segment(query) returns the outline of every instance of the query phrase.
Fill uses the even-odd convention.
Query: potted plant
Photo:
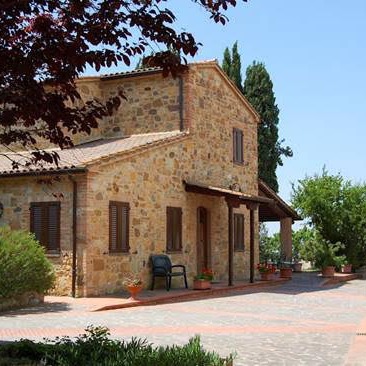
[[[258,263],[257,265],[257,269],[259,272],[261,276],[261,280],[269,280],[273,279],[273,276],[276,270],[276,269],[275,265],[266,263]]]
[[[204,268],[201,272],[194,277],[193,285],[193,289],[197,290],[201,290],[210,289],[211,287],[211,282],[213,279],[213,273],[212,269]]]
[[[130,295],[130,299],[132,300],[136,300],[137,296],[137,295],[142,289],[142,282],[141,278],[137,275],[132,273],[126,273],[124,277],[123,284],[123,285]]]
[[[283,278],[292,278],[292,272],[293,270],[290,265],[284,263],[280,269],[280,277]]]
[[[302,264],[300,260],[300,253],[298,251],[294,251],[293,255],[293,259],[292,268],[294,272],[301,272],[302,270]]]
[[[293,264],[293,268],[294,272],[301,272],[302,270],[302,263],[300,262],[296,262],[296,260]]]
[[[346,260],[343,265],[341,267],[341,271],[342,273],[346,273],[347,274],[352,273],[352,264],[349,264]]]
[[[317,249],[315,264],[316,267],[321,268],[323,277],[333,277],[335,273],[336,268],[340,269],[342,265],[343,265],[345,261],[345,257],[337,255],[338,251],[343,246],[339,243],[333,244],[329,242],[324,240],[320,245],[318,251]]]

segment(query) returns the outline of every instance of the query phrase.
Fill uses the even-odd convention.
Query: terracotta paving
[[[66,335],[73,337],[81,334],[87,325],[101,325],[110,328],[111,337],[122,339],[130,339],[134,336],[145,338],[156,345],[177,344],[185,343],[195,334],[200,334],[202,343],[206,349],[215,350],[224,356],[236,351],[235,366],[254,365],[304,365],[359,366],[366,365],[366,281],[359,279],[341,283],[325,285],[327,281],[312,273],[294,274],[293,280],[271,283],[259,283],[249,286],[239,283],[237,287],[228,289],[218,284],[211,292],[175,289],[168,293],[164,290],[143,292],[139,302],[134,302],[134,307],[126,308],[120,305],[132,303],[127,298],[127,294],[116,297],[79,299],[47,297],[45,305],[0,314],[0,340],[15,340],[23,337],[38,340]],[[107,306],[115,306],[115,310],[93,311]],[[342,276],[342,280],[350,278]]]

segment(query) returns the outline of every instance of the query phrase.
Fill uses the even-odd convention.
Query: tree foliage
[[[161,50],[149,59],[149,65],[162,67],[165,75],[169,73],[174,75],[185,70],[185,55],[195,56],[200,45],[191,33],[183,31],[179,33],[174,28],[176,17],[172,11],[164,6],[170,0],[30,0],[24,1],[0,0],[0,144],[11,149],[14,142],[22,144],[24,148],[36,149],[37,140],[41,138],[63,148],[73,145],[71,135],[80,132],[90,133],[92,128],[96,128],[100,119],[111,114],[120,104],[123,93],[104,102],[96,99],[82,103],[75,81],[89,66],[99,71],[101,67],[124,64],[128,66],[134,56],[140,55],[153,44]],[[191,0],[206,11],[214,22],[224,24],[228,20],[224,13],[228,7],[237,5],[235,0]],[[44,152],[36,150],[33,154],[34,160],[57,160],[57,156],[51,156]],[[183,57],[176,57],[170,50],[178,52]]]
[[[352,185],[350,181],[345,180],[341,175],[331,175],[324,169],[321,175],[315,175],[299,181],[297,186],[293,188],[292,204],[297,208],[303,217],[307,217],[322,237],[327,241],[334,244],[341,243],[344,247],[339,249],[339,254],[345,254],[348,261],[356,266],[366,262],[366,184],[360,184]]]
[[[231,53],[228,47],[226,47],[224,52],[222,66],[223,71],[230,77],[231,73]]]
[[[279,232],[271,236],[268,235],[268,230],[264,223],[260,223],[259,238],[259,250],[260,262],[262,263],[270,261],[276,263],[280,261],[281,257],[281,244]]]
[[[252,62],[254,63],[247,68],[243,91],[246,98],[259,114],[261,119],[258,130],[258,170],[259,178],[266,182],[275,192],[278,192],[278,185],[276,171],[278,165],[283,166],[282,156],[290,157],[294,154],[289,146],[283,147],[282,144],[285,140],[279,140],[278,128],[279,118],[279,110],[276,104],[276,99],[273,90],[273,83],[263,63]]]
[[[236,41],[233,46],[231,52],[227,46],[225,50],[223,60],[222,67],[225,72],[238,88],[241,91],[243,91],[242,79],[241,68],[241,57],[238,50],[238,42]]]

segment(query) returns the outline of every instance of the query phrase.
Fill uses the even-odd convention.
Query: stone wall
[[[82,133],[71,135],[74,145],[102,138],[106,138],[127,136],[132,134],[171,131],[180,129],[180,97],[179,78],[174,79],[170,77],[164,78],[161,73],[157,73],[148,76],[144,75],[138,76],[134,75],[129,78],[123,77],[116,79],[102,79],[99,77],[85,77],[77,80],[77,84],[82,100],[77,103],[82,106],[83,102],[96,98],[102,102],[114,96],[122,89],[126,98],[122,103],[118,110],[110,117],[104,118],[98,122],[98,129],[92,129],[90,134]],[[43,139],[37,138],[39,148],[55,148],[56,146]],[[13,144],[12,149],[17,151],[24,150],[23,146],[19,144]],[[0,145],[0,151],[8,152],[6,148]]]
[[[189,126],[195,137],[197,147],[192,158],[197,181],[223,187],[228,187],[233,184],[237,183],[243,192],[258,195],[258,178],[257,173],[258,167],[257,156],[257,124],[255,118],[226,77],[213,69],[212,63],[193,64],[184,81],[185,99],[185,124]],[[244,164],[233,163],[233,127],[243,130],[244,158]]]
[[[238,98],[221,75],[211,69],[196,67],[184,81],[185,99],[187,103],[185,110],[185,123],[192,132],[180,141],[149,149],[134,155],[110,159],[89,169],[88,180],[88,200],[87,204],[89,221],[88,231],[89,255],[87,263],[87,283],[86,294],[91,295],[122,290],[123,273],[131,271],[141,273],[145,286],[149,286],[151,280],[149,258],[152,253],[166,253],[166,206],[182,207],[183,214],[183,252],[170,254],[173,262],[186,264],[190,282],[197,272],[196,258],[197,254],[197,208],[202,206],[208,210],[211,220],[210,236],[211,240],[211,264],[217,279],[226,280],[228,275],[228,215],[227,204],[223,198],[202,195],[184,192],[183,179],[223,187],[237,182],[245,193],[257,195],[257,152],[256,137],[257,125],[254,117],[242,103],[238,103]],[[108,254],[108,206],[110,200],[130,203],[130,254]],[[234,252],[235,279],[247,279],[249,275],[250,220],[249,212],[244,205],[233,211],[245,213],[245,252]],[[244,151],[245,161],[242,166],[232,163],[232,131],[234,127],[244,130]],[[258,258],[258,237],[256,236],[256,250],[255,257]],[[181,279],[174,279],[176,286],[182,286]],[[99,222],[107,223],[100,227]]]
[[[83,100],[87,100],[96,97],[104,101],[111,97],[115,96],[122,89],[126,98],[122,103],[119,109],[111,116],[100,121],[98,129],[92,130],[91,135],[80,135],[72,136],[76,143],[84,142],[102,137],[118,137],[144,133],[171,131],[180,129],[180,112],[179,79],[164,78],[161,73],[145,76],[122,77],[115,79],[82,78],[78,80],[78,87]]]
[[[190,281],[197,272],[196,257],[196,236],[197,208],[203,206],[209,211],[211,218],[211,227],[212,267],[218,279],[227,279],[228,267],[227,269],[228,246],[227,205],[223,198],[205,196],[185,192],[182,180],[190,177],[185,167],[190,167],[194,144],[193,137],[182,142],[169,145],[154,151],[150,150],[121,162],[111,160],[90,171],[88,190],[88,211],[89,222],[88,229],[89,255],[87,265],[87,295],[94,295],[122,290],[123,274],[131,271],[142,275],[145,287],[149,287],[151,281],[149,261],[150,254],[166,253],[166,206],[182,207],[183,212],[183,249],[181,253],[171,254],[172,262],[186,264]],[[109,237],[108,224],[109,219],[108,214],[109,201],[130,202],[130,252],[126,254],[108,254]],[[234,211],[245,213],[245,252],[235,252],[236,279],[249,278],[249,216],[246,208],[242,207]],[[179,279],[174,279],[175,286],[183,286]],[[150,169],[154,165],[154,172]]]

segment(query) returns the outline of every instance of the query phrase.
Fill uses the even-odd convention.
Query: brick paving
[[[204,348],[218,351],[222,356],[236,351],[235,366],[248,365],[306,365],[359,366],[366,365],[366,281],[358,279],[342,284],[322,286],[323,280],[312,273],[295,274],[292,280],[275,287],[263,287],[236,291],[224,296],[212,296],[206,299],[193,299],[189,301],[95,312],[90,311],[109,302],[116,303],[120,302],[119,298],[96,299],[48,298],[49,302],[41,306],[4,313],[0,315],[0,340],[12,340],[22,338],[27,338],[39,340],[45,337],[51,338],[64,335],[75,336],[82,333],[87,325],[101,325],[109,327],[113,338],[128,339],[134,336],[142,337],[157,345],[182,344],[195,334],[200,334]]]

